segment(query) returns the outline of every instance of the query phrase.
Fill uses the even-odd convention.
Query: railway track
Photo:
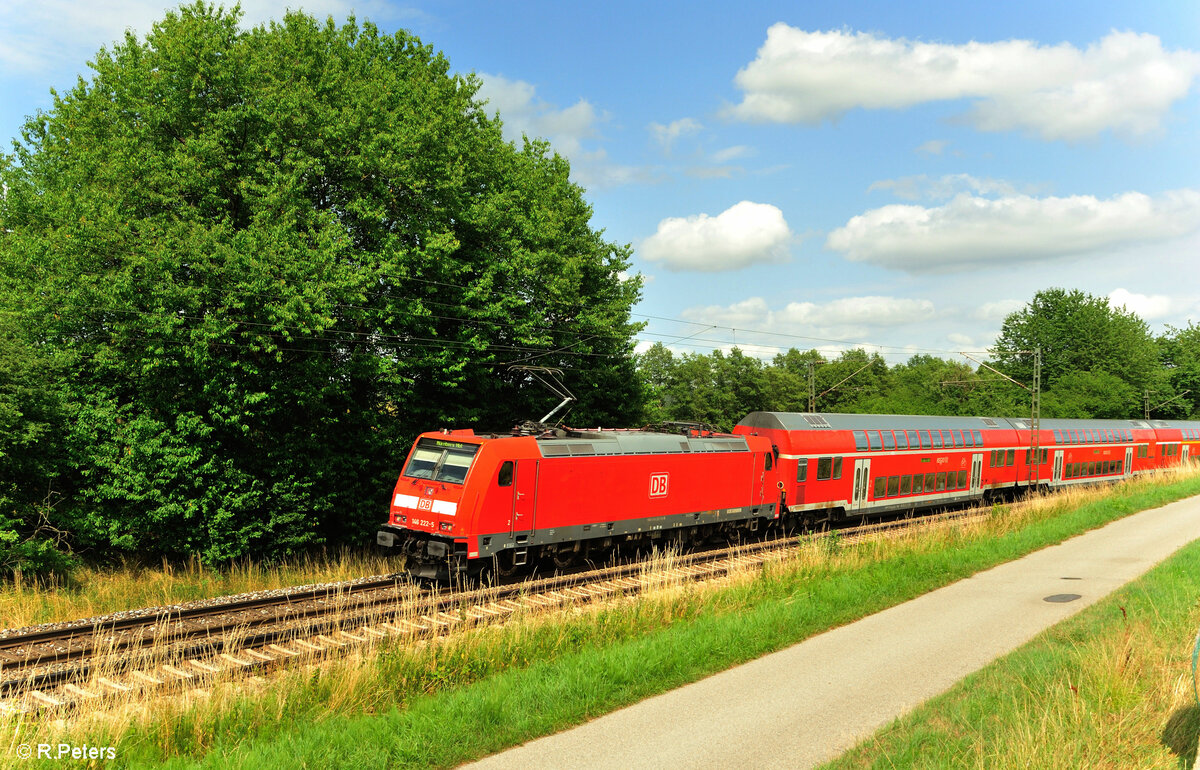
[[[885,522],[784,539],[775,539],[674,556],[667,576],[650,575],[644,562],[634,562],[577,573],[538,578],[515,584],[458,591],[423,591],[398,575],[217,600],[197,606],[156,608],[51,626],[0,632],[0,711],[25,712],[69,708],[108,697],[148,694],[174,687],[191,688],[225,674],[255,672],[352,648],[361,648],[389,636],[419,638],[448,633],[451,629],[503,621],[520,610],[562,608],[635,593],[666,578],[682,581],[708,580],[776,558],[821,538],[836,538],[847,544],[902,531],[914,526],[936,526],[984,515],[976,511],[959,511],[916,519]]]

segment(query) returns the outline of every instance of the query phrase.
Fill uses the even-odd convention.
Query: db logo
[[[423,498],[418,501],[417,510],[428,511],[432,510],[432,505],[433,501],[429,498]]]
[[[652,498],[657,497],[665,497],[668,493],[668,473],[657,473],[650,476],[649,496]]]

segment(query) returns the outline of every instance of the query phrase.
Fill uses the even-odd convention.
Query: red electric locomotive
[[[716,433],[695,429],[676,434],[633,430],[553,431],[527,436],[477,435],[470,429],[423,434],[416,440],[393,492],[389,523],[376,535],[380,546],[403,548],[411,575],[440,580],[475,576],[487,565],[503,576],[529,566],[543,556],[559,568],[624,540],[695,540],[732,525],[753,529],[778,517],[780,494],[774,453],[768,438]]]

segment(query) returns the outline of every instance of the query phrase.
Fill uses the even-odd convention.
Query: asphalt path
[[[1200,500],[1200,496],[1142,512],[976,575],[851,624],[826,632],[786,649],[603,716],[578,727],[501,752],[471,766],[479,768],[807,768],[828,761],[968,675],[1133,580],[1200,535]]]

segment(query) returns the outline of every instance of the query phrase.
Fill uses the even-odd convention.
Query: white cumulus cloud
[[[935,307],[930,300],[877,296],[843,297],[823,303],[793,302],[774,310],[762,297],[753,297],[728,305],[699,306],[686,309],[680,315],[686,319],[751,332],[757,331],[820,339],[842,339],[852,341],[900,326],[928,321],[935,316]],[[786,341],[782,343],[786,346],[793,344]]]
[[[520,146],[523,135],[548,140],[554,150],[570,160],[573,179],[589,187],[608,187],[646,179],[645,169],[612,163],[603,147],[592,148],[599,137],[598,125],[608,118],[583,98],[563,109],[539,99],[534,84],[494,74],[477,73],[482,82],[476,98],[487,101],[485,108],[489,113],[499,112],[503,124],[502,131],[504,138]]]
[[[1167,51],[1155,35],[1114,31],[1083,49],[1064,43],[1049,46],[1026,40],[956,44],[930,43],[844,30],[811,32],[780,23],[771,26],[756,58],[738,72],[735,81],[744,93],[743,101],[727,110],[735,118],[757,122],[813,123],[837,118],[852,109],[900,109],[927,102],[968,99],[974,102],[964,117],[978,129],[989,131],[1025,130],[1049,140],[1078,140],[1110,129],[1123,135],[1141,135],[1155,130],[1171,105],[1186,96],[1200,68],[1200,53],[1188,50]]]
[[[740,269],[755,264],[785,262],[788,258],[788,245],[793,239],[793,235],[780,209],[773,205],[743,201],[715,216],[700,214],[683,218],[667,218],[660,222],[655,233],[643,241],[640,252],[643,257],[653,262],[660,262],[671,271],[690,270],[709,272]]]
[[[908,200],[929,199],[939,200],[948,199],[962,192],[969,192],[981,194],[1010,194],[1015,192],[1014,186],[1005,181],[986,178],[977,178],[968,174],[953,174],[934,179],[926,175],[918,175],[874,182],[869,187],[867,191],[886,190],[900,198]]]
[[[1132,244],[1166,241],[1200,229],[1200,191],[1186,189],[1168,192],[1155,197],[1133,191],[1102,200],[1092,196],[1046,197],[1019,195],[990,199],[962,193],[942,206],[888,205],[854,217],[827,237],[826,247],[844,254],[848,259],[916,273],[928,271],[987,266],[1010,266],[1018,262],[1041,261],[1105,251]]]
[[[1147,321],[1151,321],[1170,317],[1174,308],[1171,298],[1164,295],[1150,295],[1134,293],[1122,288],[1117,288],[1107,296],[1111,307],[1124,309]]]
[[[700,131],[704,127],[699,122],[689,117],[685,117],[665,125],[653,121],[648,127],[652,135],[666,153],[670,153],[675,140],[682,136],[694,134]]]

